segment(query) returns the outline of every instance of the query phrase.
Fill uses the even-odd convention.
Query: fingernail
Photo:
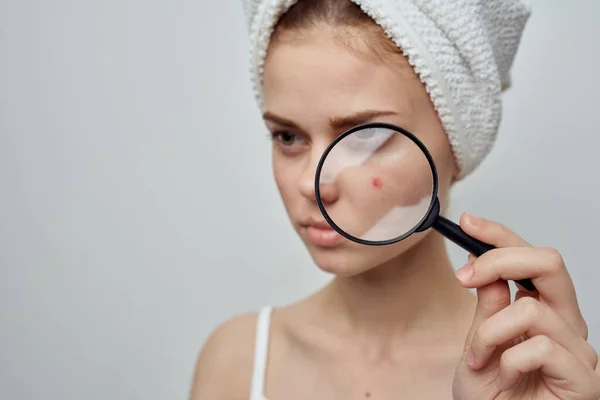
[[[473,350],[470,348],[467,353],[466,358],[466,362],[467,360],[468,365],[473,366],[475,360],[475,356]]]
[[[459,280],[465,282],[469,282],[472,277],[474,273],[474,269],[472,264],[470,263],[469,263],[464,266],[463,267],[456,271],[456,275]]]
[[[481,218],[475,216],[468,213],[465,213],[466,217],[467,217],[467,221],[470,225],[477,226],[480,224],[481,220]]]

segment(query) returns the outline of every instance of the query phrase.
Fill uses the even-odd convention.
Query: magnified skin
[[[326,184],[334,186],[339,195],[337,202],[325,205],[326,212],[338,226],[351,235],[363,239],[379,241],[393,239],[404,234],[412,229],[420,222],[427,212],[432,199],[433,187],[433,174],[426,156],[412,139],[394,131],[380,129],[370,136],[353,133],[345,137],[332,148],[323,164],[322,175],[327,177]]]

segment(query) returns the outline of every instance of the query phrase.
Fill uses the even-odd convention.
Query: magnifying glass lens
[[[355,239],[376,243],[402,239],[415,231],[426,216],[434,201],[435,193],[435,173],[426,154],[412,137],[399,131],[383,127],[367,126],[344,136],[331,147],[322,160],[317,178],[319,192],[318,201],[325,216],[334,227]]]

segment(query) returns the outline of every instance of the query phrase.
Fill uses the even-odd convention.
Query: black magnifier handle
[[[439,232],[445,237],[475,256],[479,256],[490,250],[494,249],[495,247],[480,241],[466,234],[461,228],[461,227],[452,221],[440,215],[439,215],[432,225],[432,228]],[[514,281],[529,291],[535,291],[536,289],[534,285],[530,279],[524,279],[520,280],[516,280]]]

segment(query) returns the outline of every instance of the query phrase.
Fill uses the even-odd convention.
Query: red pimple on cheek
[[[372,179],[372,183],[373,187],[377,188],[381,188],[383,185],[383,183],[380,177],[377,176]]]

